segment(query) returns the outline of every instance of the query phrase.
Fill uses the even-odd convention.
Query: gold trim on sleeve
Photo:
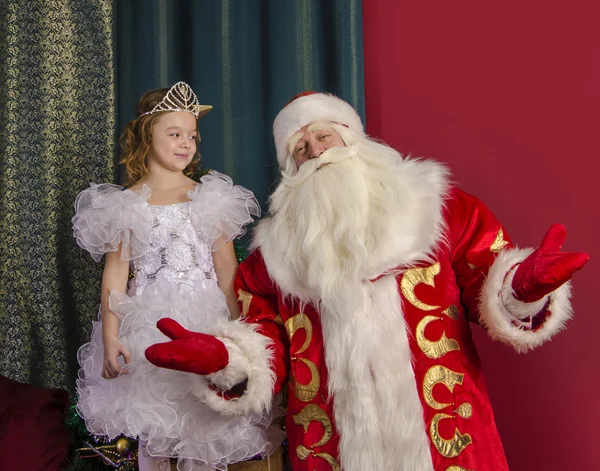
[[[507,242],[504,238],[503,228],[500,228],[494,241],[491,245],[490,247],[490,251],[494,253],[499,253],[504,247],[508,245],[508,240]]]
[[[238,292],[238,300],[242,305],[241,316],[245,318],[248,314],[251,303],[253,296],[249,293],[243,290],[239,289]]]

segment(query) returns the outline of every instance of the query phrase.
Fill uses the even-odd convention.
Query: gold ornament
[[[116,451],[122,456],[129,452],[131,448],[131,443],[129,439],[125,438],[121,438],[116,442],[115,447]]]
[[[490,251],[494,253],[499,253],[504,247],[508,245],[508,240],[507,242],[504,238],[504,234],[502,228],[500,228],[494,241],[491,245],[490,247]]]

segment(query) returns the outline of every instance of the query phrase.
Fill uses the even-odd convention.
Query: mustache
[[[282,175],[281,184],[289,188],[295,188],[300,186],[304,183],[321,168],[326,165],[343,161],[353,157],[358,153],[358,147],[355,145],[345,147],[334,147],[327,150],[318,157],[309,160],[300,166],[297,173],[293,175]]]

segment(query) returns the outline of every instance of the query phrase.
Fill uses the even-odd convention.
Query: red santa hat
[[[303,127],[315,121],[332,121],[346,126],[359,133],[364,133],[363,127],[360,116],[350,104],[331,94],[308,91],[297,95],[279,112],[274,121],[273,130],[278,162],[281,168],[284,167],[288,152],[288,143],[290,138]]]

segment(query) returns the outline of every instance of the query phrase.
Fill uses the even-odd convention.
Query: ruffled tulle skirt
[[[79,397],[77,408],[91,433],[113,438],[121,434],[147,441],[148,452],[155,456],[179,457],[178,470],[192,471],[196,465],[207,464],[221,470],[227,469],[227,464],[248,459],[259,454],[265,456],[272,452],[274,436],[268,437],[266,431],[272,417],[266,415],[224,416],[214,411],[192,394],[197,375],[154,367],[144,356],[145,349],[151,345],[170,340],[156,328],[156,322],[163,317],[173,318],[190,330],[210,333],[211,327],[228,321],[228,313],[223,293],[216,286],[201,290],[183,284],[169,289],[162,287],[148,287],[142,296],[110,295],[110,309],[120,317],[119,339],[131,352],[131,362],[126,367],[127,374],[121,374],[118,378],[107,380],[101,377],[103,361],[102,330],[101,322],[94,322],[91,341],[80,348],[78,358],[81,368],[77,385]]]

